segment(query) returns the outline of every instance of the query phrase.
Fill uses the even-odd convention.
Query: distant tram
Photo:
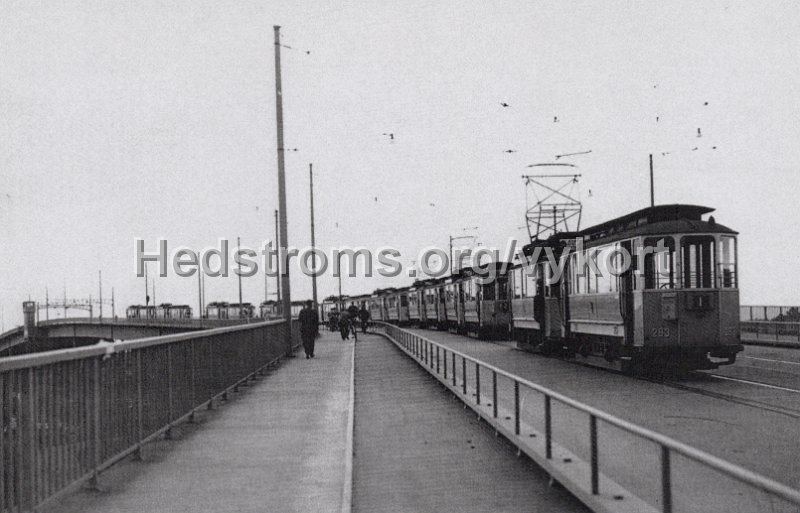
[[[255,313],[255,307],[250,303],[244,303],[210,302],[206,308],[206,317],[210,319],[246,319],[253,318]]]
[[[190,319],[192,316],[192,308],[187,305],[174,305],[170,303],[163,303],[160,305],[131,305],[126,310],[126,317],[130,319]]]

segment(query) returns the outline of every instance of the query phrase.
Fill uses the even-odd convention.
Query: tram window
[[[525,272],[525,297],[531,298],[536,296],[537,292],[538,267],[533,267],[530,272]]]
[[[577,254],[573,254],[570,258],[571,259],[570,266],[570,284],[571,294],[575,295],[583,293],[582,292],[581,280],[578,274],[579,272],[577,260]]]
[[[496,282],[492,282],[492,283],[484,285],[481,288],[482,295],[482,299],[487,301],[491,301],[495,300],[495,288]]]
[[[676,263],[675,242],[672,237],[653,237],[644,240],[644,247],[658,248],[660,242],[666,248],[665,252],[657,253],[653,252],[645,255],[644,267],[645,289],[672,289],[676,287]]]
[[[613,278],[606,264],[610,253],[614,246],[607,246],[599,249],[596,254],[595,260],[599,273],[597,276],[597,293],[607,293],[612,292],[612,286]]]
[[[404,295],[402,296],[400,296],[400,302],[401,306],[406,307],[408,306],[408,297]]]
[[[718,286],[722,288],[737,288],[736,265],[736,241],[735,237],[729,236],[721,236],[718,261],[718,272],[717,274],[719,282]]]
[[[497,299],[503,301],[507,300],[509,291],[508,286],[508,277],[500,277],[496,280],[498,294],[497,295]]]
[[[524,266],[514,270],[511,274],[513,283],[513,297],[516,299],[521,299],[524,295],[524,284],[525,268]]]
[[[558,280],[556,280],[549,264],[546,263],[541,266],[541,272],[540,276],[543,276],[545,287],[545,295],[548,297],[560,297],[560,292]]]
[[[714,257],[715,245],[713,237],[709,236],[687,236],[682,239],[681,244],[681,258],[683,265],[683,284],[684,288],[710,288],[714,282]]]

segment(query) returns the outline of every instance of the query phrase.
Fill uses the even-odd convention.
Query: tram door
[[[624,325],[624,344],[627,346],[632,346],[634,342],[634,266],[632,257],[631,264],[619,277],[620,312]],[[632,246],[632,241],[622,241],[621,248],[629,253],[629,255],[633,255]]]

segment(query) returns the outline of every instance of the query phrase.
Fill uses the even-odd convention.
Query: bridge
[[[515,350],[510,343],[487,343],[440,331],[409,329],[380,323],[356,342],[323,332],[313,359],[287,357],[286,322],[277,320],[129,340],[0,359],[0,511],[223,511],[498,511],[797,511],[800,501],[796,430],[800,399],[785,375],[769,384],[773,403],[748,384],[762,360],[780,361],[754,352],[750,362],[719,376],[706,375],[678,383],[639,380]],[[799,358],[787,352],[785,367],[800,366]],[[709,380],[721,380],[726,389],[709,391]],[[297,333],[292,330],[293,350],[298,348]]]

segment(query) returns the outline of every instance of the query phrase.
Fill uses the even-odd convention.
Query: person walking
[[[314,357],[315,341],[318,331],[319,318],[315,310],[314,311],[312,301],[307,301],[299,314],[299,318],[301,337],[307,360]]]
[[[343,341],[349,339],[349,336],[351,324],[349,316],[346,311],[341,311],[339,318],[339,328],[341,337]]]
[[[367,310],[365,306],[362,305],[358,315],[361,323],[362,333],[366,334],[369,320],[371,316],[369,310]]]

